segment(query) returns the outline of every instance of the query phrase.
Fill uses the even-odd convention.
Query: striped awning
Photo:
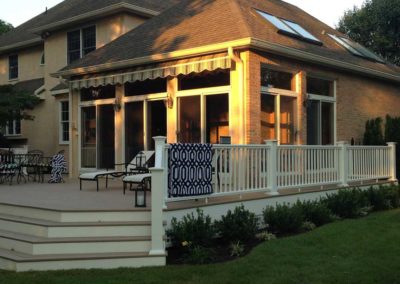
[[[102,86],[123,84],[128,82],[143,81],[148,79],[165,78],[171,76],[186,75],[192,73],[199,73],[205,71],[211,71],[219,69],[227,69],[231,68],[231,59],[225,54],[216,54],[204,56],[164,63],[132,69],[127,72],[119,73],[98,74],[94,76],[81,78],[70,81],[70,87],[73,89],[77,89]]]

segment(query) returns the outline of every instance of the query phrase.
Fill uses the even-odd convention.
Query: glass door
[[[334,103],[320,101],[318,100],[311,100],[308,102],[307,113],[307,145],[330,145],[334,143]]]
[[[113,169],[115,165],[115,114],[113,105],[99,105],[98,108],[98,139],[97,143],[98,145],[97,149],[98,161],[98,168],[103,169]]]
[[[96,168],[97,164],[97,157],[96,153],[97,147],[97,136],[96,129],[97,131],[96,113],[96,109],[95,105],[90,107],[84,107],[81,111],[82,123],[81,130],[82,128],[81,139],[81,168]]]
[[[125,161],[129,162],[141,151],[145,150],[144,135],[144,106],[143,108],[144,101],[136,102],[129,103],[125,105]]]
[[[179,98],[179,105],[178,109],[179,115],[179,128],[178,141],[181,143],[201,143],[201,96],[189,96]]]
[[[219,95],[210,95],[206,96],[206,142],[213,144],[219,144],[221,136],[229,136],[229,96],[226,94]]]
[[[147,104],[147,134],[148,132],[147,139],[148,150],[155,150],[155,142],[153,137],[162,136],[167,137],[167,113],[165,105],[163,100],[159,100],[155,101],[148,101]]]

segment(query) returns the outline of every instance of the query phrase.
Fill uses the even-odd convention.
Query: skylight
[[[357,43],[352,41],[347,38],[329,34],[329,36],[333,39],[340,45],[346,49],[351,53],[354,55],[358,56],[375,61],[381,63],[385,64],[385,61],[381,58],[363,46]]]
[[[322,42],[301,26],[298,24],[294,22],[278,18],[270,14],[257,10],[256,10],[258,14],[275,26],[278,30],[278,32],[283,34],[297,38],[308,42],[320,45],[322,45]]]

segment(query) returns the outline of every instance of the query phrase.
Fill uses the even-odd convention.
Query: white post
[[[337,144],[340,148],[339,162],[340,170],[340,177],[341,185],[344,187],[348,186],[349,166],[348,147],[348,142],[342,141],[337,143]]]
[[[165,232],[163,222],[164,196],[164,190],[165,186],[163,163],[163,159],[166,137],[154,137],[156,154],[155,161],[155,167],[150,169],[151,175],[151,249],[148,255],[166,255],[164,237]]]
[[[269,194],[274,195],[279,195],[277,183],[277,170],[278,148],[278,141],[276,140],[266,140],[265,142],[268,147],[270,151],[268,152],[270,153],[268,161],[268,166],[267,170],[268,176],[267,182],[268,184]]]
[[[397,180],[396,163],[396,144],[398,143],[392,142],[388,142],[387,144],[390,148],[390,174],[391,176],[390,181],[395,182],[399,181]]]

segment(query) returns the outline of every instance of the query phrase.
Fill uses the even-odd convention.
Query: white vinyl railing
[[[212,162],[213,174],[212,178],[213,196],[240,194],[248,192],[263,191],[278,195],[278,190],[331,185],[347,186],[349,182],[358,182],[374,180],[396,180],[395,149],[395,143],[388,143],[388,146],[350,146],[345,143],[339,143],[335,146],[278,146],[277,141],[268,141],[263,145],[214,145]],[[162,161],[163,175],[163,185],[165,197],[168,201],[181,199],[168,197],[168,153],[169,145],[159,145],[158,155]],[[188,198],[193,199],[198,197]]]

